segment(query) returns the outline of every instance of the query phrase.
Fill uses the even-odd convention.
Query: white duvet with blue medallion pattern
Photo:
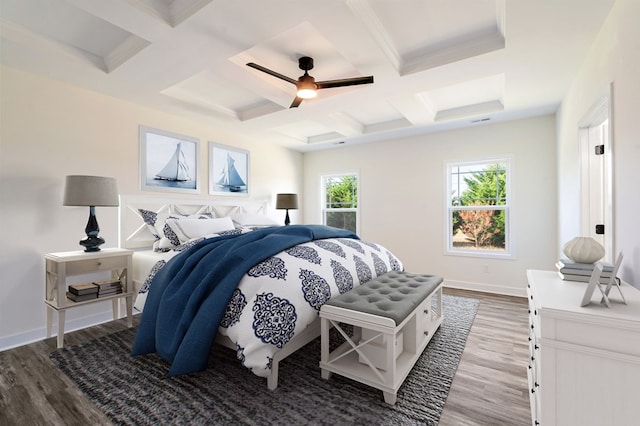
[[[227,307],[218,331],[236,344],[238,359],[256,375],[265,377],[270,374],[273,356],[297,334],[318,318],[320,307],[329,299],[391,270],[402,270],[403,266],[399,259],[381,245],[348,238],[334,238],[313,241],[297,245],[281,252],[252,267],[242,278]],[[166,263],[162,260],[154,268],[150,277]],[[150,288],[146,285],[141,290],[142,294]]]

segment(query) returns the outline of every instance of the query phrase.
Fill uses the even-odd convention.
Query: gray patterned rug
[[[227,425],[272,425],[334,425],[357,424],[394,425],[437,424],[443,408],[479,304],[478,300],[444,295],[445,320],[399,390],[396,405],[391,406],[383,402],[382,392],[334,374],[327,382],[320,377],[319,361],[320,343],[317,339],[283,361],[280,366],[279,385],[275,391],[268,391],[265,379],[255,376],[239,364],[232,350],[216,346],[209,360],[209,367],[205,372],[168,378],[168,364],[154,354],[132,358],[129,354],[136,330],[129,329],[76,346],[57,350],[50,355],[52,360],[115,424],[138,425],[202,425],[206,424]]]

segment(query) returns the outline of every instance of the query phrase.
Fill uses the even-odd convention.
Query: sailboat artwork
[[[184,154],[182,150],[182,142],[178,142],[174,153],[165,166],[157,173],[155,175],[154,179],[177,182],[184,182],[192,180],[187,162]]]
[[[198,161],[199,139],[144,126],[140,126],[140,166],[141,186],[142,190],[169,192],[199,193],[199,172]]]
[[[219,188],[224,191],[235,192],[246,192],[247,185],[238,172],[235,166],[235,161],[228,152],[227,154],[226,163],[216,183]]]

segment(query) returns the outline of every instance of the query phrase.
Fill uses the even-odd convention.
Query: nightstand
[[[49,253],[44,256],[46,264],[45,271],[45,299],[47,322],[47,337],[51,337],[52,327],[52,317],[53,311],[57,311],[58,319],[57,347],[62,349],[64,340],[65,313],[67,309],[108,300],[112,300],[113,316],[114,320],[118,318],[118,303],[121,298],[126,298],[126,311],[128,327],[132,327],[133,288],[132,281],[132,251],[118,248],[109,248],[94,252],[75,251],[67,252]],[[79,302],[74,302],[66,297],[67,287],[67,277],[76,275],[96,273],[96,272],[111,271],[111,276],[120,280],[123,287],[122,293],[97,298]]]

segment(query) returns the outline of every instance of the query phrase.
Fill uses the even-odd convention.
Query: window
[[[358,176],[354,173],[349,174],[345,174],[322,176],[321,180],[322,184],[322,193],[323,197],[322,210],[323,224],[329,226],[345,229],[358,233]]]
[[[510,198],[509,189],[510,159],[503,159],[447,164],[448,199],[447,203],[447,253],[477,256],[491,256],[508,257],[512,255],[510,245],[509,216]]]

